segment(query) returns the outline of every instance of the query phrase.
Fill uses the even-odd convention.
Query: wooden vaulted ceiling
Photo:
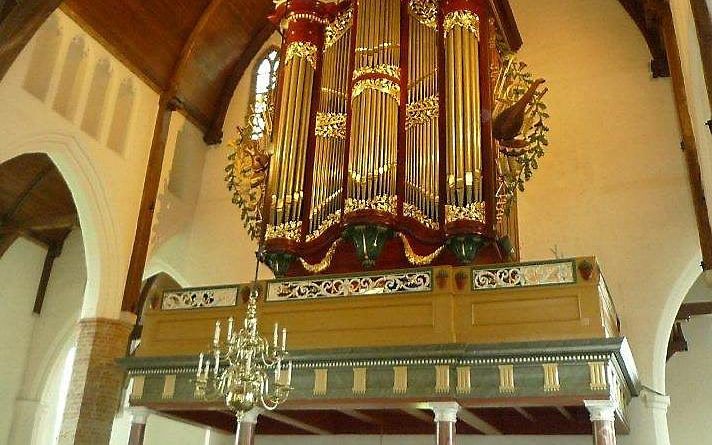
[[[223,123],[227,109],[237,83],[252,59],[275,29],[266,19],[273,8],[272,0],[66,0],[28,0],[21,2],[6,0],[0,2],[0,79],[16,56],[42,22],[58,5],[167,100],[175,99],[188,117],[204,131],[206,142],[213,144],[221,140]],[[655,12],[666,0],[618,0],[638,26],[649,46],[652,57],[652,71],[655,76],[668,76],[667,62],[660,29]],[[510,11],[507,0],[490,0],[499,10]]]
[[[0,256],[11,246],[18,237],[24,237],[49,248],[61,245],[70,231],[79,225],[76,208],[70,191],[60,173],[47,155],[34,153],[21,155],[0,165]]]
[[[228,103],[237,82],[252,58],[274,30],[266,18],[274,7],[270,0],[66,0],[61,7],[90,33],[99,40],[157,91],[171,98],[177,98],[184,111],[205,133],[209,142],[217,142]]]

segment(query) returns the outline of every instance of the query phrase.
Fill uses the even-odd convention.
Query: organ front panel
[[[284,38],[280,78],[274,102],[275,118],[263,212],[268,265],[274,266],[279,256],[279,272],[292,274],[328,270],[349,270],[357,257],[363,265],[381,267],[472,262],[488,249],[483,261],[501,261],[507,257],[494,244],[503,233],[502,217],[513,202],[511,189],[503,179],[502,171],[512,163],[493,137],[495,92],[507,48],[504,31],[496,27],[497,12],[487,0],[348,0],[326,4],[315,0],[281,0],[272,19],[281,25]],[[384,245],[393,246],[384,260],[375,261]]]

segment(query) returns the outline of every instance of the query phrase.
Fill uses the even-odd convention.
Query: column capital
[[[246,412],[241,420],[242,423],[245,423],[256,424],[258,416],[264,412],[263,408],[254,407],[250,411]]]
[[[455,402],[429,402],[429,409],[433,410],[434,416],[434,422],[448,422],[455,423],[457,420],[457,414],[460,408],[459,404]]]
[[[670,404],[670,397],[666,395],[655,392],[646,388],[641,391],[640,397],[645,407],[654,411],[658,411],[667,412],[668,408]]]
[[[615,421],[615,412],[618,405],[616,401],[612,400],[588,400],[583,402],[590,414],[590,419],[592,422],[599,421]]]
[[[131,414],[131,422],[134,424],[140,424],[145,425],[148,417],[151,412],[148,408],[141,406],[135,406],[128,409]]]

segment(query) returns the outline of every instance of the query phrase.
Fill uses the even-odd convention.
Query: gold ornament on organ
[[[333,244],[338,239],[352,240],[356,255],[364,265],[380,267],[408,267],[397,260],[378,262],[375,257],[386,242],[404,249],[395,235],[407,238],[408,251],[398,258],[413,258],[413,251],[433,252],[445,245],[451,252],[419,258],[418,263],[469,263],[476,259],[479,252],[508,233],[499,222],[512,204],[521,179],[509,160],[516,153],[525,164],[518,173],[536,168],[536,158],[542,154],[543,123],[540,84],[528,78],[512,76],[511,56],[502,31],[496,28],[491,2],[484,0],[346,0],[332,4],[311,0],[278,1],[272,20],[282,26],[284,39],[272,131],[262,137],[270,139],[270,160],[264,184],[264,209],[260,213],[266,237],[266,262],[275,272],[297,274],[338,268],[342,257],[355,254],[346,243]]]

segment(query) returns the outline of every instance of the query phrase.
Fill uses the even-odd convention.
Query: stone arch
[[[652,384],[655,385],[655,389],[661,392],[665,392],[666,376],[666,359],[668,342],[672,328],[679,310],[685,298],[701,272],[700,262],[702,258],[696,256],[690,260],[673,285],[672,290],[666,301],[656,325],[656,331],[654,341],[653,368],[653,380]]]
[[[75,36],[70,43],[60,76],[57,92],[53,105],[54,110],[69,120],[73,120],[79,104],[79,91],[83,83],[87,63],[85,39],[81,36]]]
[[[38,32],[34,40],[34,45],[28,69],[23,84],[23,88],[34,96],[43,101],[46,100],[51,82],[57,63],[62,36],[58,18],[53,14],[45,23]]]
[[[84,244],[87,279],[82,306],[82,317],[101,316],[118,319],[120,306],[111,304],[121,300],[118,296],[122,292],[123,286],[122,274],[113,258],[119,250],[119,243],[110,204],[103,186],[103,182],[92,162],[75,138],[61,133],[47,133],[26,137],[17,141],[8,141],[0,155],[0,163],[25,153],[39,152],[47,154],[62,174],[72,194],[78,212]]]

